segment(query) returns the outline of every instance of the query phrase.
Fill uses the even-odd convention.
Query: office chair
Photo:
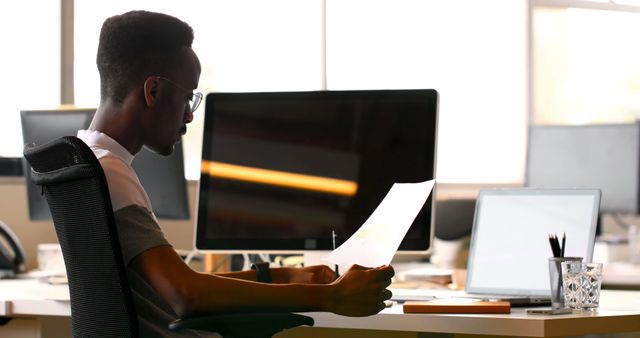
[[[449,241],[458,240],[470,235],[472,231],[476,201],[475,199],[450,199],[448,200],[437,200],[435,206],[435,213],[436,217],[435,236],[440,239]]]
[[[464,268],[467,264],[470,241],[470,237],[472,230],[476,203],[475,199],[448,199],[444,200],[437,200],[435,204],[435,228],[433,246],[433,250],[430,260],[435,266],[446,268]]]
[[[40,186],[50,208],[57,236],[61,246],[68,276],[72,317],[72,331],[74,337],[139,337],[138,320],[122,256],[106,179],[101,166],[91,150],[84,142],[74,136],[66,136],[40,146],[26,145],[23,153],[32,168],[32,180]],[[225,337],[268,337],[282,330],[302,325],[313,325],[313,318],[291,313],[240,313],[212,315],[194,318],[181,318],[169,324],[169,330],[194,329],[215,332]]]

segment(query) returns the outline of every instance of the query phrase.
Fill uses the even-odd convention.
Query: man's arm
[[[349,316],[363,316],[375,314],[385,307],[383,301],[391,297],[391,292],[386,290],[394,271],[390,266],[373,269],[354,267],[330,284],[273,284],[259,283],[248,280],[195,272],[187,266],[170,246],[160,246],[145,251],[135,257],[130,263],[130,267],[149,283],[170,305],[179,316],[184,317],[204,313],[270,311],[291,312],[318,311],[328,311]]]
[[[279,284],[295,283],[314,284],[327,284],[333,282],[336,278],[336,274],[332,269],[325,265],[316,265],[302,268],[282,267],[271,268],[270,271],[272,278],[272,283]],[[256,272],[253,270],[245,270],[243,271],[227,272],[221,273],[217,273],[215,275],[233,278],[256,281]]]

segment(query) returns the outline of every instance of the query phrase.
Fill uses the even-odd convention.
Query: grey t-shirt
[[[144,279],[131,269],[127,268],[134,302],[138,315],[141,337],[217,337],[219,336],[193,330],[169,331],[167,327],[169,323],[175,320],[177,316],[173,310],[155,291]],[[114,213],[124,260],[128,263],[138,254],[148,249],[163,245],[169,245],[165,239],[160,229],[149,211],[142,207],[135,205],[131,205],[118,210]]]
[[[152,211],[151,203],[135,172],[132,167],[133,156],[121,145],[104,133],[88,130],[79,130],[78,135],[92,150],[100,162],[106,177],[125,266],[127,266],[128,277],[132,291],[134,304],[139,318],[140,337],[219,337],[218,335],[192,330],[168,331],[168,324],[177,319],[177,315],[165,300],[140,276],[133,270],[128,267],[131,260],[143,252],[152,248],[160,246],[171,246],[165,238]]]

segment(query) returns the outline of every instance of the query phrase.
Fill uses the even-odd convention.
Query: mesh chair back
[[[93,153],[85,143],[76,137],[66,136],[40,146],[29,145],[25,146],[24,155],[32,168],[32,180],[41,187],[50,208],[58,239],[61,245],[69,282],[72,317],[72,329],[74,337],[138,337],[138,324],[119,244],[107,183],[101,166]]]

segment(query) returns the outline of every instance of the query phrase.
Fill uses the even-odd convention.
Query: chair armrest
[[[222,314],[210,315],[181,319],[176,320],[168,325],[170,330],[192,329],[219,333],[221,336],[243,337],[269,337],[283,330],[303,325],[313,326],[314,322],[313,318],[299,314],[289,313],[234,313],[232,314]]]

